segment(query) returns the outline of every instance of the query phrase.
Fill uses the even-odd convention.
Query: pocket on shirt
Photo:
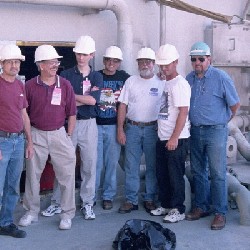
[[[24,104],[24,96],[19,96],[18,99],[18,106],[19,110],[22,110],[24,107],[23,102]]]

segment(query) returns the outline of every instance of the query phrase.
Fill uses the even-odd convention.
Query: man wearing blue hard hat
[[[228,131],[227,124],[232,117],[234,116],[240,105],[238,95],[234,85],[233,81],[227,73],[211,66],[211,54],[209,46],[203,42],[197,42],[191,48],[190,54],[193,71],[187,75],[187,79],[191,87],[191,96],[189,116],[191,124],[190,156],[191,160],[191,169],[193,176],[193,182],[195,195],[194,208],[191,213],[186,215],[187,220],[196,220],[209,215],[212,211],[215,216],[211,225],[211,230],[219,230],[225,227],[226,222],[227,202],[226,165],[226,147]]]

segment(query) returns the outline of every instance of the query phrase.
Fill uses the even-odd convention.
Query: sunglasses
[[[196,62],[198,59],[200,62],[204,62],[205,60],[206,59],[202,57],[194,58],[192,56],[191,61],[192,62]]]

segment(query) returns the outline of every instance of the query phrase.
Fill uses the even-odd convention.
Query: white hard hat
[[[107,48],[105,52],[105,55],[102,56],[109,58],[113,58],[121,60],[123,60],[122,54],[123,56],[121,49],[119,47],[115,46],[111,46]]]
[[[61,56],[59,56],[56,50],[53,46],[49,45],[40,45],[42,46],[38,46],[35,52],[35,62],[37,62],[45,60],[50,60],[58,58],[58,59],[63,57]]]
[[[155,60],[155,53],[151,48],[143,47],[145,48],[141,48],[138,52],[137,59],[148,59]]]
[[[77,53],[86,54],[90,54],[96,51],[95,46],[95,42],[92,37],[88,36],[81,36],[76,42],[75,47],[73,49],[74,52]]]
[[[164,44],[166,45],[162,45],[156,53],[156,62],[154,62],[158,65],[167,65],[173,62],[179,58],[179,54],[175,46],[174,46],[170,44]]]
[[[21,52],[20,48],[17,45],[13,44],[5,44],[7,45],[3,45],[0,51],[0,55],[1,61],[14,59],[18,59],[23,61],[25,60],[25,56],[22,55]]]

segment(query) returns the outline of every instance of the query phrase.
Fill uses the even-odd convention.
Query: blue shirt
[[[191,87],[191,98],[190,105],[189,118],[192,124],[196,126],[203,125],[223,125],[227,124],[231,116],[231,112],[230,107],[238,103],[239,102],[239,98],[233,82],[229,75],[225,72],[210,65],[203,78],[198,78],[194,71],[187,75],[186,79],[189,83]]]
[[[90,92],[90,95],[94,97],[96,101],[96,103],[99,103],[100,99],[101,88],[103,87],[103,78],[102,74],[96,71],[91,70],[91,71],[88,76],[84,77],[83,76],[80,72],[76,66],[75,67],[62,71],[60,75],[68,80],[71,84],[74,90],[75,94],[80,95],[84,94],[83,93],[83,82],[87,79],[89,80],[91,84],[91,88],[95,86],[100,88],[99,89],[99,90]],[[92,118],[97,116],[97,106],[95,105],[82,105],[77,107],[77,116],[78,118],[85,119]]]

